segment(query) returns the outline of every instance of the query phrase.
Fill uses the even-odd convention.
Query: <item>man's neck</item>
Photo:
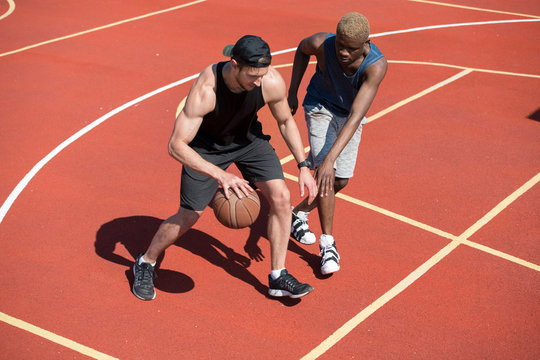
[[[244,91],[244,90],[238,83],[233,75],[232,68],[230,61],[223,66],[222,70],[222,74],[225,84],[230,91],[234,93],[240,93]]]

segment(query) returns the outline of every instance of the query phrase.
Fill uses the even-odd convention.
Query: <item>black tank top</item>
[[[208,150],[212,149],[219,150],[227,150],[246,145],[257,137],[269,139],[262,132],[262,126],[257,117],[257,111],[265,105],[261,87],[256,87],[250,91],[244,91],[240,93],[233,93],[226,85],[222,75],[223,67],[228,62],[221,62],[217,64],[216,75],[216,104],[214,110],[203,117],[202,123],[198,132],[193,140],[189,145],[193,147],[203,147]]]

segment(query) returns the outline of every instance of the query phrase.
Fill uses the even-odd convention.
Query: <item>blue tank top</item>
[[[330,110],[342,116],[348,116],[353,102],[363,82],[363,75],[366,69],[375,62],[384,56],[374,44],[370,42],[370,50],[358,69],[355,74],[349,76],[344,73],[339,64],[335,52],[335,44],[336,34],[329,33],[324,43],[325,68],[321,71],[318,66],[307,88],[307,94],[302,105],[316,105],[321,104]]]

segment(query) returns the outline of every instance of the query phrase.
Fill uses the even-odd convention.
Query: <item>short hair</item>
[[[367,18],[363,15],[356,12],[350,12],[342,17],[338,23],[336,33],[344,36],[349,38],[358,39],[366,42],[369,38],[369,23]]]

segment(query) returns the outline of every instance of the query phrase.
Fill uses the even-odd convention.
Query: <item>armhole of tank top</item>
[[[332,35],[332,33],[328,33],[324,41],[323,42],[323,49],[322,54],[324,58],[323,60],[324,66],[322,69],[319,66],[319,62],[317,61],[316,67],[320,72],[323,76],[325,73],[325,71],[328,63],[327,48],[327,44],[331,41],[329,40]],[[334,40],[335,42],[335,37]]]
[[[218,88],[224,82],[223,75],[223,70],[225,63],[226,62],[218,62],[216,66],[216,93]]]

